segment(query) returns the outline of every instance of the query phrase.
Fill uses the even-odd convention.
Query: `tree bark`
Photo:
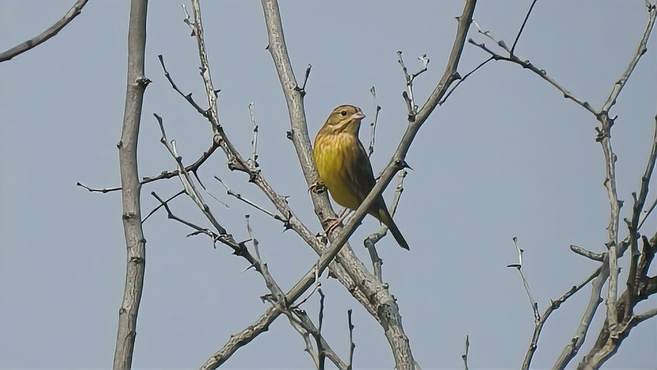
[[[123,298],[119,313],[118,329],[113,366],[113,370],[127,370],[131,368],[139,306],[142,293],[145,267],[145,240],[141,223],[140,192],[141,187],[138,174],[137,151],[138,138],[144,91],[150,81],[144,77],[144,67],[146,32],[147,0],[132,0],[130,14],[128,38],[128,65],[126,95],[121,139],[118,144],[122,192],[122,201],[123,211],[122,216],[127,252],[126,274]]]

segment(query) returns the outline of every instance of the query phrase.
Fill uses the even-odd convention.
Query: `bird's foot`
[[[342,225],[345,218],[350,214],[349,209],[345,208],[341,212],[338,216],[339,217],[334,217],[328,218],[325,220],[326,228],[325,226],[325,231],[327,236],[331,234],[337,227]]]
[[[321,193],[325,191],[326,191],[326,186],[322,183],[320,181],[316,181],[308,188],[308,192]]]
[[[325,220],[326,225],[325,230],[327,236],[331,234],[338,226],[342,225],[342,217],[337,217],[333,218],[329,218]]]

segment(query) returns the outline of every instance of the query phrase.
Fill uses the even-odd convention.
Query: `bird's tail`
[[[384,224],[386,225],[392,234],[399,245],[406,250],[410,249],[408,244],[395,223],[392,217],[385,206],[384,204],[383,207],[380,207],[378,212],[375,216]]]

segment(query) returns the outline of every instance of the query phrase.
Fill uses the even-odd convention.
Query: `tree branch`
[[[50,27],[38,35],[11,48],[1,53],[0,54],[0,63],[11,59],[18,55],[23,53],[43,43],[54,36],[73,20],[73,19],[79,15],[86,4],[89,0],[77,0],[62,18]]]
[[[137,319],[142,292],[145,266],[145,241],[141,221],[140,190],[137,156],[137,148],[144,91],[150,81],[144,75],[144,67],[146,32],[147,0],[132,0],[131,5],[128,36],[128,65],[126,95],[121,139],[118,145],[122,189],[123,223],[127,252],[127,265],[123,298],[119,314],[117,337],[113,365],[113,370],[130,370],[136,334]]]
[[[382,268],[383,260],[380,258],[376,249],[376,243],[386,235],[388,228],[383,224],[379,229],[379,230],[366,237],[363,243],[369,252],[373,267],[373,273],[379,282],[383,282],[382,275]],[[407,170],[403,170],[399,173],[397,183],[395,187],[395,194],[391,206],[391,215],[394,216],[396,211],[404,189],[403,181],[407,174]]]
[[[533,356],[538,346],[538,342],[544,325],[552,313],[556,310],[569,298],[580,290],[600,274],[601,268],[598,268],[586,279],[577,285],[573,285],[570,289],[561,296],[555,300],[551,300],[550,304],[540,316],[540,320],[536,322],[530,343],[521,367],[522,370],[529,370]]]
[[[461,357],[464,363],[464,370],[469,370],[468,362],[469,348],[470,345],[469,340],[469,335],[466,335],[464,352]]]

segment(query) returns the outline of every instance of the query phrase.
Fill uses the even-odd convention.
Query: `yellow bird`
[[[320,179],[329,191],[334,200],[343,207],[355,210],[362,202],[374,186],[375,182],[372,167],[367,154],[358,137],[361,120],[365,117],[360,108],[350,105],[342,105],[337,107],[332,111],[327,120],[316,136],[314,144],[313,155]],[[383,197],[379,195],[367,212],[387,226],[398,243],[402,248],[409,249],[408,245],[392,218],[385,204]]]

